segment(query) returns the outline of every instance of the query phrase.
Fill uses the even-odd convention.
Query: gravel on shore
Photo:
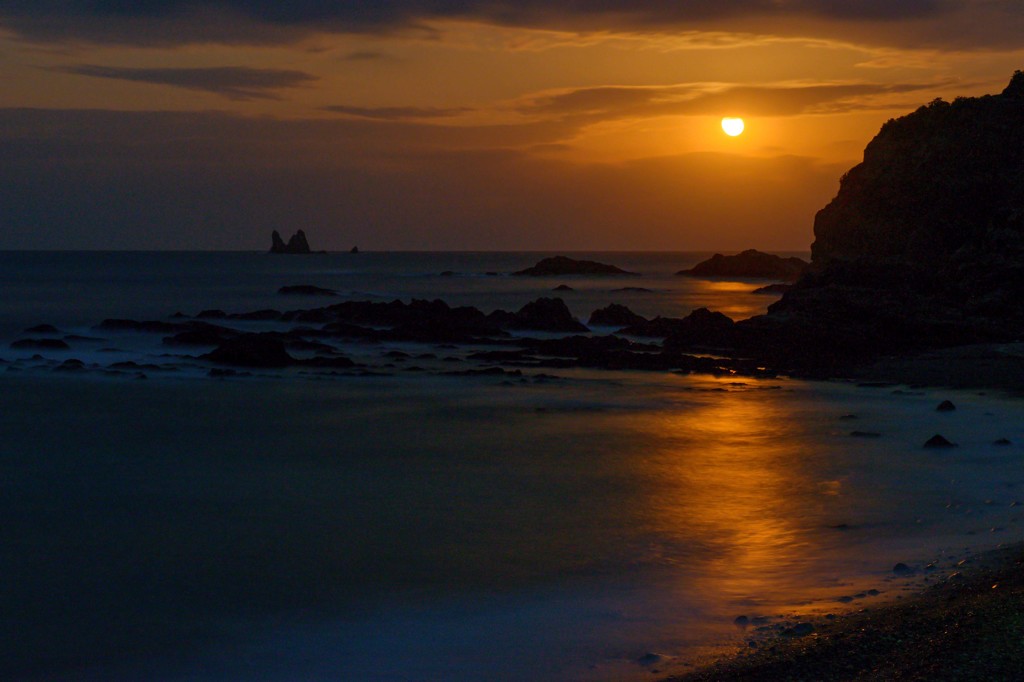
[[[866,681],[917,680],[933,682],[948,680],[1024,680],[1024,543],[979,554],[963,566],[947,573],[942,581],[911,597],[815,623],[812,632],[802,637],[781,637],[683,676],[667,678],[664,682],[755,681]]]

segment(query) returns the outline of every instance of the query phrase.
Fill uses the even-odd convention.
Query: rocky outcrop
[[[791,341],[798,347],[859,356],[873,356],[980,342],[1016,340],[1024,336],[1024,73],[1018,71],[1003,94],[976,98],[960,98],[949,104],[938,99],[906,116],[887,122],[865,150],[864,161],[843,176],[838,194],[815,218],[812,269],[769,309],[768,320],[751,320],[749,327],[772,331],[776,343]]]
[[[695,348],[731,348],[737,345],[738,337],[734,321],[723,313],[711,311],[705,307],[694,310],[677,324],[664,342],[664,349],[669,350],[687,350]]]
[[[292,236],[286,244],[276,230],[273,231],[271,236],[272,242],[270,253],[281,254],[307,254],[312,253],[304,231],[300,229]]]
[[[717,254],[690,269],[677,272],[676,274],[694,277],[730,277],[776,279],[788,282],[796,280],[806,270],[808,263],[799,258],[791,257],[785,258],[751,249],[732,256]]]
[[[758,294],[783,294],[792,288],[792,284],[780,283],[774,283],[752,290],[751,293]]]
[[[834,260],[892,261],[929,271],[969,267],[983,257],[998,266],[1009,260],[1020,264],[1019,256],[1024,248],[1024,73],[1018,71],[1002,94],[971,98],[957,98],[952,104],[938,99],[910,114],[887,122],[865,149],[864,160],[841,177],[839,194],[815,216],[813,260],[820,267]]]
[[[753,358],[775,369],[816,376],[846,375],[855,365],[881,357],[976,343],[1016,341],[1024,337],[1024,73],[1017,72],[1003,94],[945,102],[935,101],[906,116],[888,122],[866,148],[864,161],[842,177],[839,193],[816,217],[811,267],[762,315],[739,322],[717,342],[727,352]],[[665,346],[685,348],[694,342],[677,337]]]
[[[510,313],[503,311],[496,311],[488,316],[489,320],[504,329],[529,330],[557,332],[588,332],[588,328],[573,317],[567,306],[561,298],[540,298],[532,302],[528,303],[515,313]]]
[[[50,338],[27,338],[14,341],[9,345],[13,349],[54,350],[69,350],[70,346],[63,340]]]
[[[645,318],[635,313],[627,307],[619,304],[610,304],[609,306],[593,311],[587,323],[592,326],[605,326],[622,328],[628,326],[642,324],[648,321]]]
[[[552,276],[575,275],[637,275],[612,265],[586,260],[578,260],[562,256],[556,256],[543,259],[532,267],[511,273],[516,276]]]
[[[272,335],[251,333],[241,335],[223,342],[212,351],[199,357],[216,363],[233,366],[260,368],[282,368],[294,364],[295,360],[286,352],[284,342]]]

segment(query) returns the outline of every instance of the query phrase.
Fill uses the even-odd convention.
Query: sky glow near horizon
[[[811,243],[814,213],[836,194],[839,176],[861,158],[863,148],[883,123],[933,99],[1000,92],[1015,69],[1024,67],[1024,7],[1003,3],[942,0],[846,5],[814,0],[777,3],[769,11],[753,0],[668,6],[658,2],[603,2],[599,11],[568,2],[404,3],[301,2],[269,9],[259,0],[204,0],[193,3],[15,2],[0,7],[0,145],[7,160],[0,172],[0,248],[266,248],[271,230],[305,229],[316,249],[439,249],[804,250]],[[743,117],[748,127],[737,139],[722,134],[721,118]]]

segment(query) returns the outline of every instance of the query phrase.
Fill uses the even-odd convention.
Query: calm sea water
[[[1024,499],[1022,402],[997,396],[793,381],[570,370],[543,382],[408,373],[382,377],[315,378],[284,373],[225,381],[189,374],[152,375],[145,381],[92,374],[65,376],[43,363],[0,375],[0,615],[6,635],[0,644],[0,677],[28,680],[631,680],[684,671],[711,647],[742,645],[759,633],[733,626],[736,615],[762,616],[768,628],[804,615],[862,606],[900,593],[914,580],[893,578],[895,561],[948,567],[966,552],[1021,538],[1016,502]],[[773,298],[748,293],[761,282],[699,282],[670,274],[700,259],[698,254],[592,254],[593,258],[643,273],[642,278],[533,280],[489,275],[529,266],[543,254],[372,254],[271,258],[262,254],[0,253],[0,324],[8,341],[30,324],[47,322],[77,334],[106,317],[162,318],[179,310],[311,307],[323,301],[281,300],[275,289],[286,284],[317,284],[355,297],[432,298],[489,309],[515,309],[564,282],[576,289],[562,295],[580,318],[611,302],[625,303],[641,314],[683,315],[701,304],[742,317],[760,312]],[[937,431],[961,444],[953,451],[925,451],[920,444]],[[934,411],[944,397],[958,404],[953,414]],[[623,286],[647,287],[652,293],[612,292]],[[161,353],[158,343],[131,352]],[[854,430],[880,434],[872,438],[851,437]],[[999,436],[1016,444],[995,448]]]

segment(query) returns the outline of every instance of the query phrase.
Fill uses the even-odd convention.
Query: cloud
[[[63,66],[56,70],[69,74],[163,85],[210,92],[235,100],[266,99],[280,99],[274,91],[303,85],[318,80],[315,76],[300,71],[272,69],[258,69],[238,66],[191,68],[131,68],[91,65]]]
[[[347,53],[341,58],[346,61],[367,61],[388,60],[392,58],[385,53],[371,50],[358,50]]]
[[[341,0],[332,3],[321,0],[134,0],[6,0],[0,8],[0,24],[28,38],[52,41],[76,40],[143,45],[166,45],[201,42],[258,43],[290,41],[318,32],[375,33],[428,30],[429,23],[453,19],[522,27],[587,32],[678,32],[682,30],[711,30],[805,37],[809,35],[854,38],[873,44],[990,48],[995,45],[1017,46],[1024,23],[1024,10],[1018,3],[1001,0],[753,0],[604,0],[597,2],[582,0]]]
[[[937,84],[859,84],[781,84],[777,85],[720,87],[696,84],[647,87],[607,86],[577,89],[530,97],[516,108],[518,112],[526,115],[599,120],[670,115],[725,115],[739,113],[751,116],[791,116],[810,113],[839,113],[865,108],[870,99],[877,96],[933,89]]]
[[[363,118],[385,120],[407,120],[445,118],[472,111],[473,109],[465,107],[450,108],[418,107],[409,106],[401,107],[366,107],[339,105],[323,107],[323,110]]]

